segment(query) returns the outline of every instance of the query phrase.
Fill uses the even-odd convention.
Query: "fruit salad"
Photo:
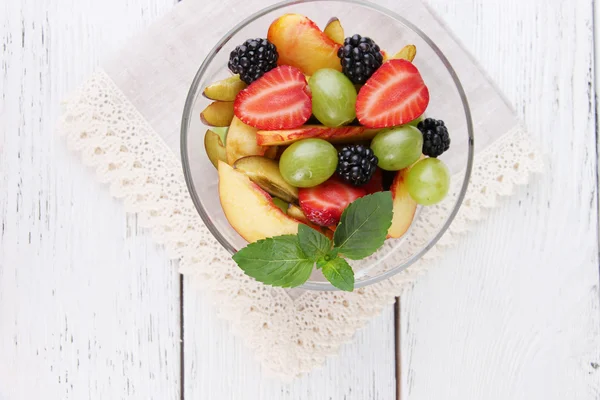
[[[201,120],[211,128],[205,134],[205,151],[218,172],[218,190],[223,211],[230,224],[249,244],[232,257],[247,275],[272,286],[293,287],[304,284],[316,268],[338,289],[351,291],[354,287],[354,274],[348,260],[358,260],[370,256],[388,240],[401,238],[410,227],[418,206],[430,206],[441,202],[450,190],[450,172],[439,158],[450,146],[449,131],[442,120],[424,116],[430,100],[429,89],[415,64],[416,46],[408,44],[395,53],[387,53],[371,38],[357,34],[346,36],[340,20],[332,18],[322,31],[308,16],[286,13],[271,23],[264,38],[250,38],[231,51],[228,66],[232,76],[204,87],[204,96],[213,101],[201,112]]]

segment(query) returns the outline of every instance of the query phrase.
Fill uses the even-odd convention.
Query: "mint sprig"
[[[310,259],[316,261],[327,254],[331,248],[331,242],[328,237],[304,224],[299,224],[298,237],[300,247]]]
[[[322,267],[323,274],[333,286],[345,291],[353,291],[355,282],[354,273],[351,267],[345,259],[338,257],[336,257],[325,263]]]
[[[327,280],[334,286],[341,290],[350,291],[354,290],[354,272],[344,257],[354,260],[362,259],[371,255],[383,245],[392,222],[393,210],[393,200],[390,192],[379,192],[359,199],[350,204],[343,213],[332,242],[328,237],[301,223],[297,235],[286,235],[269,238],[252,243],[236,253],[232,258],[246,274],[265,284],[282,287],[296,287],[305,283],[310,276],[315,265],[320,269]]]
[[[232,256],[234,260],[246,274],[263,283],[275,286],[288,287],[292,287],[302,285],[309,278],[313,268],[313,261],[308,258],[301,249],[296,235],[285,235],[257,241],[251,244],[242,249]]]
[[[339,252],[348,258],[354,260],[359,260],[367,257],[383,245],[392,222],[393,212],[393,201],[391,192],[382,192],[364,197],[350,204],[344,211],[334,235],[334,243]]]

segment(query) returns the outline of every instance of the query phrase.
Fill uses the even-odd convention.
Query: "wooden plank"
[[[186,284],[184,292],[185,395],[185,399],[304,399],[389,400],[395,397],[393,306],[387,307],[381,315],[375,318],[364,328],[357,333],[353,343],[342,346],[339,356],[328,360],[324,368],[315,370],[306,376],[290,382],[283,382],[265,376],[259,364],[253,357],[252,351],[246,347],[241,339],[233,336],[227,323],[217,317],[214,306],[201,296],[190,284]]]
[[[455,248],[448,251],[440,265],[422,279],[402,298],[401,325],[402,377],[402,400],[435,398],[454,399],[597,399],[600,395],[600,371],[597,367],[600,350],[600,326],[598,294],[597,196],[592,31],[592,0],[563,1],[527,0],[474,0],[462,1],[428,0],[504,91],[546,154],[545,176],[536,177],[529,187],[518,189],[515,197],[505,200]]]
[[[161,250],[154,245],[147,234],[138,230],[135,217],[126,218],[121,203],[110,198],[107,190],[98,185],[94,177],[53,133],[60,100],[97,65],[99,58],[113,51],[132,35],[172,7],[173,0],[110,0],[99,2],[91,0],[25,0],[3,2],[0,8],[0,45],[2,52],[0,63],[0,227],[0,399],[178,399],[180,394],[179,323],[179,277]]]

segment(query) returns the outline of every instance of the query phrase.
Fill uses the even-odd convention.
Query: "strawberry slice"
[[[337,225],[344,210],[348,205],[357,199],[368,194],[367,190],[363,187],[355,187],[343,182],[338,177],[334,177],[317,186],[310,188],[303,188],[299,189],[299,204],[307,218],[315,224],[328,227]]]
[[[312,113],[312,107],[311,94],[305,76],[299,69],[284,65],[269,71],[238,94],[234,103],[234,113],[243,122],[256,128],[266,130],[291,129],[302,126],[310,117]]]
[[[385,62],[371,77],[361,89],[358,95],[356,105],[356,112],[359,122],[363,125],[370,128],[386,128],[405,124],[414,120],[424,113],[429,103],[429,91],[416,67],[409,61],[402,59],[396,59]]]
[[[383,191],[383,176],[381,168],[377,168],[374,173],[369,182],[360,187],[365,190],[366,190],[369,195],[374,193]]]

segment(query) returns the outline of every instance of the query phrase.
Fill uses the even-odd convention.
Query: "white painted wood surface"
[[[435,0],[429,2],[445,19],[452,30],[460,37],[506,94],[545,153],[546,174],[491,212],[488,220],[477,227],[461,245],[450,251],[437,270],[418,282],[402,299],[403,374],[401,385],[404,399],[553,399],[600,399],[600,371],[595,365],[600,362],[600,334],[598,274],[596,121],[594,108],[593,19],[592,1],[582,0],[565,2],[540,0],[514,1],[497,0],[448,2]]]
[[[96,182],[93,172],[84,168],[53,133],[60,100],[92,71],[101,57],[108,54],[151,21],[172,7],[172,0],[103,1],[85,0],[5,0],[0,3],[0,93],[0,287],[0,399],[13,400],[50,399],[178,399],[180,392],[179,276],[147,235],[137,230],[135,217],[126,218],[122,206]]]
[[[393,310],[388,308],[322,369],[288,385],[264,378],[250,351],[235,339],[207,301],[184,284],[185,356],[180,360],[179,276],[146,234],[136,229],[135,217],[125,217],[122,209],[51,133],[60,99],[90,72],[100,59],[172,6],[173,0],[5,0],[0,7],[0,93],[0,399],[180,399],[182,394],[189,399],[395,399],[394,331]],[[600,331],[598,284],[597,201],[592,28],[592,0],[427,0],[471,51],[507,95],[547,154],[547,174],[503,203],[432,272],[407,291],[401,300],[401,399],[595,399],[599,398]]]

